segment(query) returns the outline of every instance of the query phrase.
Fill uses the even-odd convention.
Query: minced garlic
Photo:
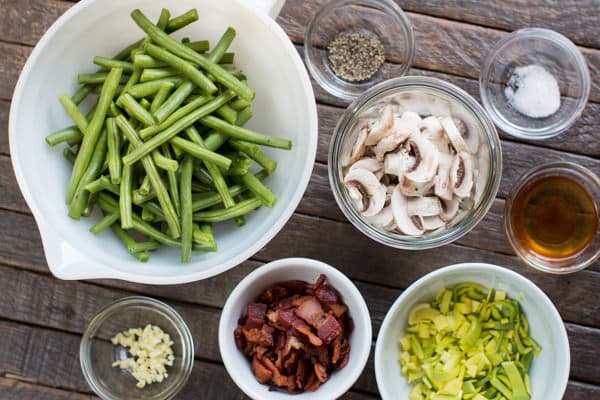
[[[148,324],[143,328],[133,328],[117,334],[111,339],[113,344],[122,346],[126,348],[131,356],[125,359],[115,361],[111,366],[123,369],[129,369],[138,382],[136,386],[141,389],[147,385],[156,382],[162,382],[168,375],[166,367],[173,365],[174,359],[174,355],[172,349],[173,342],[168,334],[163,331],[160,327]]]

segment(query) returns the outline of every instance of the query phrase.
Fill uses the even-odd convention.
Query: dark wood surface
[[[336,266],[355,281],[368,303],[376,334],[388,308],[402,291],[422,275],[444,265],[469,261],[492,262],[522,273],[542,288],[557,306],[566,324],[572,351],[571,376],[565,400],[600,400],[600,262],[574,275],[558,277],[532,271],[515,256],[501,228],[504,200],[512,183],[529,168],[542,162],[561,159],[575,161],[600,174],[600,0],[543,1],[509,0],[503,2],[403,0],[398,3],[407,11],[415,32],[417,50],[411,74],[434,76],[453,82],[478,98],[478,76],[481,60],[493,44],[510,31],[528,26],[539,26],[554,29],[566,35],[580,47],[588,62],[592,76],[591,100],[579,121],[567,132],[557,138],[538,143],[516,140],[501,133],[505,167],[498,197],[488,215],[471,233],[452,245],[419,253],[394,250],[367,240],[346,221],[334,201],[327,180],[326,153],[333,128],[345,105],[314,85],[320,124],[317,160],[308,189],[295,214],[277,237],[250,260],[220,276],[200,282],[175,286],[152,286],[109,280],[78,282],[61,281],[50,275],[44,258],[37,227],[17,187],[10,163],[7,126],[12,92],[21,69],[35,44],[56,18],[74,4],[68,0],[0,0],[0,399],[68,399],[79,400],[95,398],[82,376],[77,355],[81,334],[92,317],[106,304],[118,298],[133,294],[154,296],[171,304],[183,315],[193,333],[196,347],[196,359],[192,377],[178,399],[245,399],[228,376],[220,360],[217,341],[217,330],[220,311],[229,293],[245,275],[265,262],[290,255],[317,258]],[[323,1],[288,0],[278,20],[302,55],[305,26]],[[378,398],[372,356],[365,371],[345,399]],[[392,59],[385,67],[386,75],[394,76],[397,66]],[[313,232],[322,232],[317,241]]]

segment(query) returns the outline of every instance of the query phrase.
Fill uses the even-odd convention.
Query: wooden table
[[[529,168],[542,162],[561,159],[577,162],[600,174],[600,1],[596,0],[507,0],[503,2],[403,0],[398,3],[408,12],[416,37],[416,56],[411,74],[432,76],[453,82],[478,98],[477,81],[481,60],[494,43],[510,31],[528,26],[548,27],[563,33],[579,45],[588,62],[592,76],[590,102],[575,126],[557,138],[536,143],[521,141],[502,135],[505,168],[498,197],[488,215],[471,233],[454,244],[439,249],[420,252],[397,251],[368,240],[349,224],[339,210],[331,194],[327,180],[326,153],[333,128],[345,105],[315,86],[320,126],[317,160],[308,189],[297,211],[276,238],[250,260],[220,276],[197,283],[175,286],[149,286],[109,280],[66,283],[51,276],[46,265],[36,225],[17,187],[11,167],[8,143],[7,122],[13,88],[24,63],[39,38],[54,21],[74,3],[62,0],[0,0],[0,399],[85,399],[94,397],[81,373],[77,353],[81,334],[98,310],[115,299],[134,294],[144,294],[165,300],[182,314],[192,330],[196,347],[196,362],[191,379],[178,399],[230,399],[245,398],[228,376],[220,360],[217,339],[217,330],[220,310],[233,287],[248,273],[265,262],[287,256],[313,257],[335,265],[355,281],[369,304],[375,334],[387,310],[401,291],[422,275],[444,265],[469,261],[492,262],[522,273],[542,288],[557,306],[566,324],[571,346],[571,377],[565,399],[600,400],[600,262],[586,270],[569,276],[552,276],[532,271],[515,256],[504,235],[501,222],[504,200],[512,183]],[[302,54],[304,29],[322,1],[288,0],[278,20]],[[372,357],[362,376],[344,399],[377,398]]]

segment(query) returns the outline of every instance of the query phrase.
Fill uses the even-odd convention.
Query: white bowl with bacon
[[[348,390],[358,378],[366,365],[372,344],[372,330],[370,316],[367,306],[360,292],[348,277],[328,264],[315,260],[303,258],[287,258],[266,264],[252,272],[237,285],[228,298],[221,315],[219,330],[219,345],[222,359],[229,374],[240,389],[253,399],[268,400],[288,399],[292,397],[301,400],[307,399],[316,400],[338,398]],[[250,328],[255,328],[256,335],[270,321],[285,325],[289,331],[288,340],[314,344],[330,343],[332,347],[339,329],[332,316],[341,314],[350,319],[353,327],[347,339],[350,349],[346,356],[343,351],[337,364],[339,368],[325,375],[316,362],[313,366],[319,382],[313,384],[314,391],[308,389],[302,393],[290,394],[284,386],[279,390],[273,390],[277,383],[283,384],[288,376],[280,377],[274,364],[265,358],[259,363],[253,359],[254,364],[239,350],[236,340],[238,335],[243,335],[238,325],[242,321],[248,335]],[[318,296],[304,296],[294,305],[291,299],[289,306],[280,307],[276,314],[256,306],[260,295],[277,283],[299,281],[307,282],[311,288],[322,291]],[[323,305],[323,296],[337,298],[337,306]],[[268,374],[269,382],[260,384],[261,370]],[[293,347],[299,343],[288,343]],[[333,349],[329,354],[333,357]],[[325,285],[322,277],[326,279]]]

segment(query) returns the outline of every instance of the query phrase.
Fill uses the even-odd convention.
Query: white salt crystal
[[[554,76],[543,67],[535,64],[515,68],[510,77],[504,92],[509,102],[516,110],[525,115],[532,118],[545,118],[555,113],[560,107],[560,92],[558,84]]]

